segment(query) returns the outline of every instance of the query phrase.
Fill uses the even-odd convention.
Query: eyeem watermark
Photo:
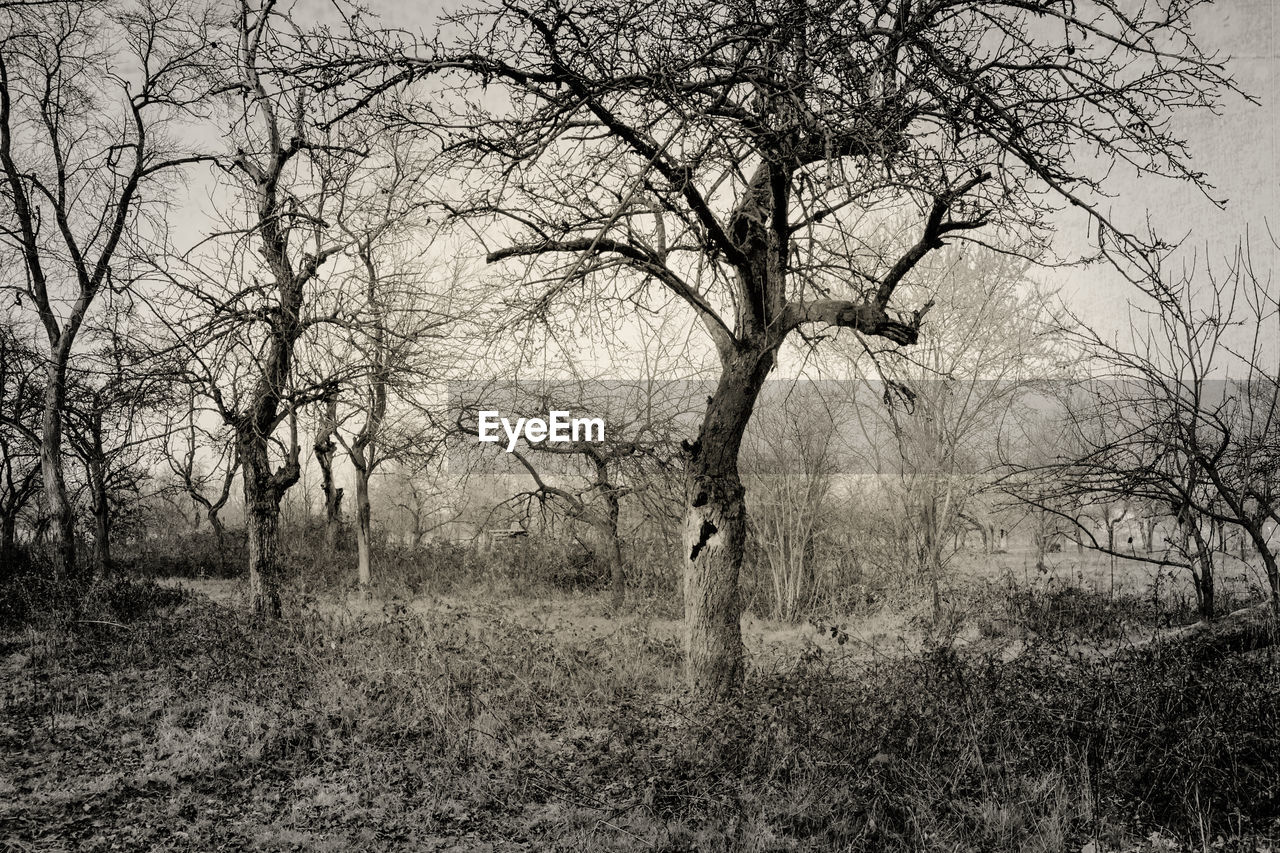
[[[603,418],[571,418],[569,411],[549,411],[547,419],[537,418],[517,418],[514,425],[496,410],[479,411],[477,435],[479,442],[498,442],[502,439],[498,432],[500,426],[509,441],[505,449],[509,453],[515,449],[518,440],[522,435],[528,443],[550,442],[555,443],[580,442],[602,442],[605,438],[605,426]]]

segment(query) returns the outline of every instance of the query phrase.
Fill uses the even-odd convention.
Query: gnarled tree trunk
[[[251,431],[247,433],[240,431],[239,442],[245,503],[245,519],[248,549],[250,598],[254,611],[261,615],[279,616],[281,612],[280,587],[280,551],[279,528],[280,503],[286,490],[301,476],[295,432],[289,457],[279,469],[272,472],[266,435]]]
[[[343,490],[336,486],[333,474],[333,461],[338,447],[334,439],[337,428],[337,398],[335,394],[329,396],[324,402],[324,409],[313,447],[315,458],[321,470],[323,498],[325,513],[325,542],[327,550],[331,553],[337,551],[341,529],[341,505]]]
[[[749,341],[727,356],[719,382],[710,402],[696,442],[688,449],[687,498],[683,535],[685,561],[686,679],[697,694],[706,699],[720,698],[741,685],[744,667],[744,650],[741,638],[739,576],[744,556],[746,521],[745,491],[739,475],[738,458],[742,439],[758,396],[774,360],[774,349],[765,342],[751,346]]]

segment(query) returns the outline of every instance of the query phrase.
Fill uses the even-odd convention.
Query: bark
[[[330,396],[325,402],[325,407],[313,447],[314,455],[321,470],[323,499],[325,511],[325,539],[326,547],[331,553],[337,550],[341,528],[341,505],[343,490],[336,486],[333,474],[333,461],[337,448],[334,438],[337,428],[337,396]]]
[[[93,569],[100,575],[104,575],[109,571],[111,560],[111,525],[109,495],[106,482],[105,461],[99,456],[95,455],[88,466],[91,480],[92,508],[95,530],[93,556]]]
[[[267,439],[260,432],[240,436],[240,449],[244,489],[246,530],[248,542],[249,583],[251,603],[255,612],[261,615],[277,616],[281,615],[279,517],[281,500],[286,490],[296,482],[300,475],[296,439],[291,448],[290,458],[276,471],[271,470]]]
[[[81,581],[76,560],[74,510],[69,499],[64,473],[63,456],[63,428],[62,415],[66,402],[66,374],[67,354],[65,346],[58,346],[47,368],[47,379],[44,392],[40,454],[40,461],[48,511],[51,524],[54,579],[58,582]]]
[[[369,473],[366,466],[357,465],[355,474],[357,510],[357,555],[358,559],[357,576],[360,587],[367,590],[371,582],[371,504],[369,494]]]
[[[206,517],[214,534],[220,561],[225,544],[225,528],[220,517],[220,508],[211,506],[206,511]]]
[[[722,698],[741,685],[744,668],[744,650],[741,637],[739,579],[744,553],[746,530],[745,491],[738,471],[738,455],[744,432],[765,379],[773,363],[773,348],[767,346],[741,347],[727,355],[721,376],[710,402],[696,442],[689,449],[683,541],[685,558],[686,679],[698,696],[709,701]]]
[[[1196,583],[1199,614],[1203,621],[1212,621],[1215,617],[1215,582],[1212,561],[1210,557],[1204,556],[1200,562],[1200,568]]]

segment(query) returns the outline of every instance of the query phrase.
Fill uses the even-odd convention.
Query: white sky
[[[1140,226],[1146,215],[1165,238],[1186,237],[1185,247],[1216,260],[1231,251],[1248,229],[1259,261],[1268,256],[1267,220],[1280,238],[1280,171],[1280,147],[1277,143],[1280,115],[1277,87],[1280,82],[1280,52],[1277,48],[1277,22],[1280,18],[1280,5],[1273,0],[1223,0],[1199,16],[1198,29],[1202,46],[1231,57],[1227,67],[1243,90],[1261,101],[1255,106],[1238,97],[1227,98],[1219,117],[1206,112],[1182,114],[1175,123],[1189,143],[1195,167],[1206,173],[1228,205],[1220,210],[1192,188],[1167,181],[1137,180],[1131,175],[1114,174],[1114,211],[1120,221]],[[1100,268],[1062,275],[1067,303],[1086,320],[1103,327],[1121,322],[1127,300],[1133,296],[1132,289],[1108,271]],[[1078,236],[1079,228],[1061,234],[1067,241]]]
[[[1202,47],[1230,58],[1228,68],[1243,89],[1261,102],[1253,106],[1240,97],[1228,97],[1220,114],[1183,113],[1174,124],[1188,140],[1195,167],[1206,173],[1227,206],[1221,210],[1191,187],[1164,180],[1144,179],[1118,171],[1112,175],[1113,204],[1110,211],[1115,221],[1140,232],[1147,218],[1164,238],[1186,238],[1185,248],[1216,261],[1232,251],[1248,229],[1261,270],[1267,271],[1273,254],[1280,272],[1280,253],[1271,252],[1267,229],[1268,220],[1280,238],[1280,146],[1276,137],[1280,129],[1280,51],[1277,46],[1280,0],[1222,0],[1198,15],[1197,30]],[[1126,304],[1137,295],[1134,289],[1105,265],[1085,269],[1043,272],[1043,281],[1060,288],[1070,309],[1096,328],[1118,331],[1127,324]],[[463,5],[455,0],[431,0],[408,4],[386,0],[373,0],[371,5],[384,24],[412,31],[433,29],[433,23],[445,9]],[[1064,216],[1059,235],[1064,254],[1084,249],[1086,234],[1083,218]],[[327,0],[299,0],[297,12],[331,18],[332,9]]]

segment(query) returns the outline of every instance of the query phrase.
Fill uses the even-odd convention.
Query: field
[[[637,599],[627,615],[607,615],[603,593],[545,590],[517,595],[492,581],[394,600],[294,591],[283,621],[258,622],[241,608],[236,580],[116,581],[101,584],[79,607],[42,615],[11,613],[0,641],[4,710],[0,732],[0,850],[866,850],[1080,851],[1269,850],[1280,830],[1280,660],[1268,650],[1233,656],[1195,655],[1153,638],[1167,632],[1147,601],[1058,582],[977,594],[945,633],[912,607],[790,625],[743,616],[750,666],[747,690],[734,703],[713,709],[695,707],[681,689],[680,623],[669,600]]]

